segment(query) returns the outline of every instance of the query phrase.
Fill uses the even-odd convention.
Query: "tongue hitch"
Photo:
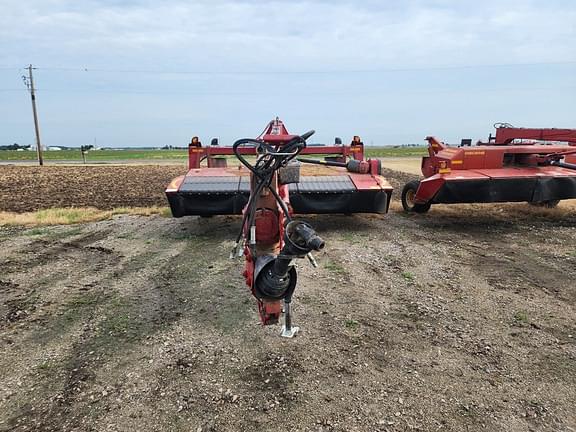
[[[276,257],[269,255],[260,256],[257,260],[254,275],[255,280],[254,289],[256,297],[264,301],[273,301],[284,300],[285,324],[282,329],[282,337],[292,337],[298,333],[299,327],[292,327],[290,305],[297,280],[296,270],[292,264],[292,260],[296,258],[303,258],[310,255],[311,251],[321,251],[326,243],[319,237],[311,226],[301,221],[291,221],[286,225],[284,237],[284,246]]]

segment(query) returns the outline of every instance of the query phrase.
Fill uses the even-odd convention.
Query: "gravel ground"
[[[328,243],[318,257],[318,270],[299,262],[299,281],[294,304],[295,321],[303,330],[293,341],[279,338],[279,327],[259,327],[254,301],[242,282],[242,260],[230,261],[227,257],[240,222],[236,217],[193,218],[129,217],[82,225],[30,229],[0,228],[0,431],[356,431],[572,431],[576,429],[576,285],[570,276],[576,265],[576,214],[551,211],[533,213],[528,205],[440,207],[423,216],[404,216],[396,202],[386,216],[321,216],[308,218]]]

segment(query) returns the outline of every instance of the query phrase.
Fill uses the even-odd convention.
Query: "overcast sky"
[[[30,100],[21,78],[29,62],[36,66],[35,76],[40,124],[44,145],[96,144],[103,146],[142,146],[185,145],[193,134],[208,142],[213,135],[228,143],[240,137],[257,135],[268,121],[278,114],[294,134],[316,128],[315,142],[332,142],[335,135],[347,140],[359,133],[367,144],[415,143],[431,134],[453,143],[464,137],[487,138],[495,121],[530,127],[576,127],[576,0],[394,1],[360,0],[248,1],[156,1],[134,0],[75,1],[57,0],[0,0],[0,144],[31,144],[34,139]]]

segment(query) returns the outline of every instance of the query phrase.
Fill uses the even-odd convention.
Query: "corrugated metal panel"
[[[236,176],[186,176],[179,190],[182,192],[199,193],[233,193],[238,192],[239,189],[240,177]]]
[[[250,193],[250,178],[246,176],[186,176],[179,190],[180,192],[216,194],[223,193],[234,193],[239,192],[246,193]],[[348,176],[339,175],[341,176],[304,176],[299,183],[289,185],[291,191],[299,193],[349,193],[356,192],[357,188]]]
[[[243,177],[240,177],[239,191],[249,193],[250,191],[250,177],[246,176],[241,176]]]
[[[301,181],[297,184],[290,184],[290,190],[292,191],[302,193],[348,193],[355,192],[358,190],[348,176],[338,175],[340,176],[307,176],[301,177]]]

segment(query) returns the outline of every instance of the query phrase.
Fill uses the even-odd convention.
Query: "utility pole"
[[[40,166],[44,165],[43,164],[43,159],[42,148],[40,138],[39,125],[36,105],[35,90],[32,72],[33,68],[31,64],[28,66],[29,78],[29,83],[25,81],[26,85],[27,85],[31,95],[33,113],[35,130],[37,151],[38,161]]]

